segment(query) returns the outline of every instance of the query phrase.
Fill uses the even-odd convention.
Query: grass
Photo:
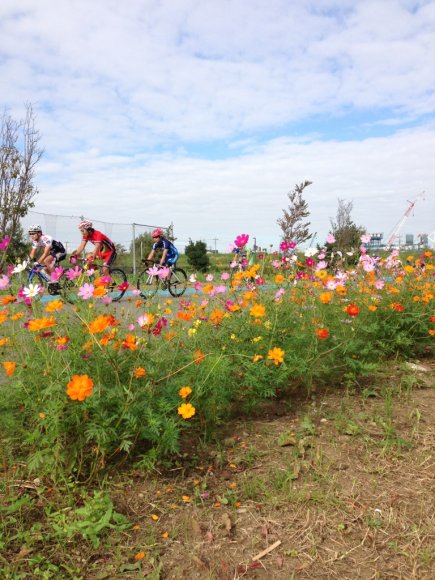
[[[185,448],[176,462],[149,473],[128,465],[123,472],[109,474],[97,489],[84,489],[69,481],[53,490],[48,481],[25,480],[19,464],[1,479],[0,555],[4,578],[155,578],[238,578],[250,573],[259,578],[356,578],[429,578],[433,559],[433,496],[428,495],[432,464],[430,442],[434,421],[434,390],[427,388],[430,375],[421,376],[393,365],[372,379],[370,389],[376,396],[343,390],[312,394],[305,402],[296,399],[283,416],[272,407],[259,419],[244,419],[227,426],[218,444],[205,443],[198,449]],[[252,557],[277,540],[283,543],[262,559],[260,568],[252,568]]]

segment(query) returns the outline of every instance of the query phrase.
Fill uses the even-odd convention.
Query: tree
[[[153,240],[149,232],[144,232],[146,233],[141,234],[135,238],[135,254],[137,260],[142,258],[146,259],[150,252],[153,244]],[[130,245],[130,253],[134,252],[133,251],[133,241]]]
[[[353,202],[344,200],[339,198],[337,211],[335,221],[331,218],[330,219],[332,232],[335,238],[334,249],[342,251],[359,248],[360,244],[360,237],[365,231],[364,227],[356,225],[351,217],[351,213],[353,209]]]
[[[195,269],[199,271],[205,271],[210,267],[209,257],[207,253],[207,247],[205,242],[201,241],[196,241],[195,243],[189,238],[189,243],[185,249],[185,253],[187,257],[188,263]]]
[[[302,183],[296,184],[293,190],[288,193],[289,203],[288,209],[283,210],[284,216],[276,221],[282,230],[282,237],[284,241],[293,241],[299,244],[309,240],[313,236],[309,232],[310,222],[303,221],[309,216],[308,206],[307,202],[303,199],[303,193],[306,187],[312,184],[309,180]]]
[[[0,240],[7,235],[12,239],[11,249],[21,240],[14,240],[23,233],[20,224],[21,218],[25,216],[30,208],[34,206],[33,200],[38,191],[34,183],[35,167],[44,152],[39,146],[40,134],[35,128],[35,118],[31,104],[26,104],[26,116],[20,120],[13,119],[5,110],[1,119],[0,132]],[[0,257],[0,265],[6,260],[7,251]]]

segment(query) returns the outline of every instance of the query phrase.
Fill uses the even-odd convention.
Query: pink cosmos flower
[[[233,243],[229,244],[229,245],[226,250],[227,253],[231,253],[233,252],[235,247],[234,243]]]
[[[158,276],[161,279],[165,279],[169,277],[170,275],[170,269],[166,267],[164,267],[159,269]]]
[[[59,266],[60,267],[56,267],[53,272],[52,272],[50,277],[51,281],[56,281],[60,278],[64,271],[63,267]]]
[[[141,291],[138,289],[134,289],[130,292],[135,296],[139,296]]]
[[[273,260],[272,263],[272,267],[276,268],[274,269],[279,269],[281,266],[281,261],[277,260]]]
[[[110,295],[104,295],[106,296],[102,296],[101,299],[100,299],[103,304],[108,305],[112,303],[113,299]]]
[[[201,290],[202,286],[203,285],[199,282],[196,282],[194,286],[194,288],[198,293]]]
[[[331,244],[335,243],[336,241],[336,239],[332,233],[328,233],[328,234],[326,238],[326,243]]]
[[[360,237],[360,241],[365,244],[367,244],[369,243],[371,239],[371,235],[369,234],[365,234]]]
[[[230,264],[230,268],[233,269],[237,267],[238,266],[238,262],[234,260],[234,262],[233,260]]]
[[[139,316],[137,320],[138,325],[142,328],[145,326],[149,326],[153,321],[153,319],[152,315],[146,314],[142,314],[144,315]]]
[[[196,281],[196,276],[195,274],[191,274],[189,278],[189,282],[191,283],[195,283],[197,280]]]
[[[126,281],[117,286],[120,291],[126,291],[128,289],[129,285],[128,281]]]
[[[66,275],[68,278],[68,279],[72,281],[73,280],[81,275],[81,269],[77,266],[73,269],[71,268],[66,271]]]
[[[158,266],[156,265],[155,265],[147,270],[146,271],[147,274],[152,276],[156,276],[158,275],[160,270]]]
[[[239,234],[234,241],[234,243],[237,247],[241,248],[245,246],[248,243],[249,239],[249,235],[247,234]]]
[[[316,270],[317,271],[324,269],[327,267],[327,262],[323,260],[317,263]]]
[[[128,324],[128,329],[131,333],[135,328],[135,325],[134,324],[130,324],[129,326]]]
[[[385,283],[385,281],[381,279],[379,279],[375,281],[375,285],[376,289],[380,290],[384,287]]]
[[[1,275],[0,278],[0,289],[6,289],[9,285],[10,281],[8,276],[6,275]]]
[[[100,280],[103,285],[109,284],[111,281],[111,276],[109,275],[105,275],[107,276],[102,276]]]
[[[9,236],[5,236],[0,242],[0,251],[2,251],[6,250],[9,245],[11,239]]]
[[[257,276],[255,279],[255,284],[259,286],[265,285],[266,281],[262,276]]]
[[[84,301],[93,297],[93,293],[95,289],[94,285],[92,284],[85,283],[84,285],[79,288],[78,296],[79,295]]]
[[[207,274],[206,279],[207,282],[212,282],[213,280],[213,275],[211,274]]]
[[[65,344],[60,344],[56,345],[56,350],[61,351],[63,351],[67,350],[68,346]]]
[[[309,268],[311,268],[315,266],[316,264],[315,260],[312,258],[310,257],[305,260],[305,265]]]
[[[277,302],[281,300],[282,296],[283,295],[285,291],[284,288],[280,288],[276,293],[274,299]]]
[[[230,274],[227,272],[223,272],[221,276],[221,280],[226,281],[230,278]]]

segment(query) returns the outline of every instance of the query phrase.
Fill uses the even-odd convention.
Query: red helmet
[[[152,231],[151,236],[154,238],[158,237],[162,237],[163,235],[163,230],[161,228],[157,228]]]
[[[89,229],[93,227],[93,223],[91,221],[87,220],[82,220],[78,225],[78,229],[81,230],[85,229]]]

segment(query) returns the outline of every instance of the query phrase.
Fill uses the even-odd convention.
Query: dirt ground
[[[201,446],[195,450],[187,449],[179,464],[150,478],[137,471],[131,473],[129,481],[114,479],[112,497],[118,510],[127,515],[134,525],[123,546],[123,552],[131,554],[130,559],[115,570],[107,552],[101,559],[99,572],[88,570],[89,578],[149,578],[174,580],[256,578],[290,579],[321,578],[353,579],[390,578],[433,578],[434,530],[434,468],[433,455],[435,412],[434,367],[427,363],[392,368],[367,387],[355,389],[331,388],[329,392],[313,393],[310,398],[276,402],[258,420],[238,420],[219,444]]]

